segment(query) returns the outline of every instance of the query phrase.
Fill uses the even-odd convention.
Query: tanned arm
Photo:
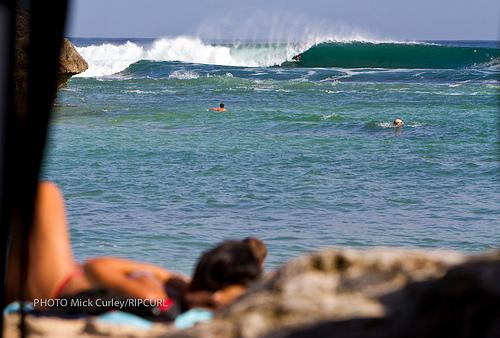
[[[142,263],[119,258],[109,257],[101,257],[87,261],[84,265],[85,272],[92,281],[97,285],[114,291],[127,296],[146,299],[166,298],[167,296],[163,286],[166,281],[175,276],[176,277],[186,279],[186,277],[175,274],[155,265]],[[131,278],[131,274],[135,272],[149,273],[151,275],[137,278]]]

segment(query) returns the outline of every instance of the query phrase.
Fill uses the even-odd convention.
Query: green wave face
[[[447,69],[462,68],[480,65],[492,62],[497,64],[500,57],[500,50],[492,48],[453,47],[425,44],[377,43],[353,42],[351,43],[324,43],[314,46],[300,55],[300,60],[295,62],[287,62],[282,66],[317,67],[366,68],[401,68],[414,69],[418,68],[435,69]]]

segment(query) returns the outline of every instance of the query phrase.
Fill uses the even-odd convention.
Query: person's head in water
[[[202,257],[198,261],[189,287],[189,291],[204,291],[215,292],[227,287],[235,285],[246,286],[255,281],[262,275],[262,263],[267,253],[265,246],[260,240],[253,238],[249,238],[239,241],[226,241],[203,253]]]
[[[404,122],[401,118],[397,118],[393,121],[393,125],[396,127],[400,127],[404,126]]]
[[[220,112],[222,112],[226,111],[224,103],[220,103],[219,106],[220,107],[209,108],[208,110]]]

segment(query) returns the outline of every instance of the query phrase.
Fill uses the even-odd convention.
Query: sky
[[[494,0],[231,0],[72,0],[66,34],[71,37],[95,37],[152,38],[168,36],[188,35],[208,39],[227,39],[232,40],[253,39],[276,40],[295,40],[313,35],[327,35],[340,37],[363,37],[377,39],[410,40],[498,40],[500,35],[500,1]]]

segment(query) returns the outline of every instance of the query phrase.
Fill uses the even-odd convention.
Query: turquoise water
[[[123,41],[106,41],[129,51],[140,47],[143,54],[125,60],[122,53],[101,61],[104,76],[76,77],[59,93],[43,175],[58,183],[65,194],[73,244],[77,258],[82,260],[97,255],[114,255],[153,262],[175,270],[189,273],[200,252],[222,239],[258,236],[268,244],[270,251],[268,267],[272,268],[298,254],[323,247],[341,245],[357,247],[392,246],[455,249],[466,251],[485,250],[498,247],[500,242],[499,117],[498,105],[500,82],[496,44],[485,42],[448,42],[441,45],[478,49],[488,58],[445,69],[400,68],[404,60],[400,58],[396,68],[306,67],[306,53],[300,62],[284,59],[282,65],[247,66],[238,58],[218,65],[143,57],[153,49],[151,41],[137,41],[127,47]],[[84,57],[89,47],[102,53],[89,56],[94,67],[107,52],[101,40],[75,40]],[[239,53],[269,61],[265,47],[225,46],[233,56]],[[228,109],[226,113],[209,112],[206,108],[216,106],[223,101]],[[390,124],[395,117],[404,118],[406,126],[400,130]],[[117,73],[104,74],[121,61],[124,68]],[[283,51],[273,48],[273,60]]]

